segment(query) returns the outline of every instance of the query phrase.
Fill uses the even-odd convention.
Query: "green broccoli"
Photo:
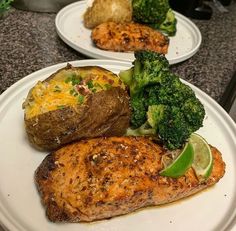
[[[169,1],[167,0],[132,0],[133,16],[134,21],[135,21],[148,24],[155,23],[161,24],[165,20],[166,16],[167,13],[170,7],[169,5]]]
[[[205,115],[205,111],[203,106],[198,98],[194,97],[189,97],[191,98],[186,99],[183,105],[182,106],[181,110],[184,112],[186,121],[191,125],[191,126],[188,128],[192,130],[188,131],[191,133],[199,129],[202,125],[202,121]]]
[[[185,117],[185,113],[177,106],[166,106],[166,107],[162,114],[161,118],[159,118],[159,123],[156,131],[159,137],[168,149],[173,149],[180,148],[186,141],[190,136],[192,132],[190,132],[191,128],[190,129],[191,125],[186,122]]]
[[[158,105],[152,105],[148,107],[147,116],[147,123],[156,131],[159,126],[160,123],[162,118],[163,118],[165,111],[166,113],[166,108],[167,106],[160,104]]]
[[[149,26],[155,29],[159,30],[165,34],[167,34],[169,36],[174,36],[176,33],[177,27],[176,29],[177,22],[177,18],[176,20],[175,15],[171,8],[168,11],[165,19],[164,22],[160,23],[153,23],[149,24]]]
[[[161,77],[165,72],[169,71],[169,64],[167,60],[164,55],[153,52],[141,51],[135,53],[135,58],[134,63],[133,61],[134,66],[127,70],[121,71],[119,74],[120,77],[127,86],[128,84],[131,97],[131,106],[133,110],[131,117],[131,121],[133,128],[137,128],[143,124],[146,119],[147,104],[146,100],[150,100],[155,97],[147,97],[146,95],[151,93],[154,90],[146,91],[145,88],[148,89],[150,85],[155,84],[158,82],[167,81],[167,78],[163,78]]]
[[[165,73],[165,72],[169,70],[169,63],[165,57],[164,55],[158,53],[145,51],[134,52],[135,58],[134,63],[133,61],[134,66],[127,70],[121,71],[119,75],[121,77],[125,84],[129,85],[131,97],[132,96],[143,90],[144,87],[151,84],[162,80],[161,75]]]
[[[134,21],[139,23],[146,24],[153,28],[161,31],[169,36],[174,36],[176,33],[176,28],[177,20],[176,20],[174,12],[172,10],[169,5],[169,1],[167,0],[134,0],[132,1],[133,13],[133,19]]]
[[[186,99],[191,98],[195,98],[195,94],[192,89],[188,86],[184,84],[180,81],[180,78],[176,75],[169,72],[165,77],[166,78],[169,80],[167,81],[160,86],[158,88],[158,102],[162,104],[174,105],[178,105],[185,101]],[[155,93],[157,92],[156,90]]]
[[[200,101],[196,97],[192,89],[187,85],[181,82],[179,77],[171,72],[169,68],[168,62],[164,56],[150,51],[137,51],[135,54],[136,60],[133,62],[134,66],[130,69],[126,71],[122,71],[120,74],[121,79],[125,78],[130,90],[132,114],[131,117],[131,127],[127,130],[127,135],[151,135],[159,138],[160,140],[167,148],[172,149],[180,148],[190,136],[194,132],[199,129],[202,125],[205,114],[204,108]]]
[[[144,98],[143,98],[138,95],[134,95],[131,99],[131,101],[130,102],[133,113],[131,115],[131,122],[132,126],[136,128],[141,126],[141,125],[145,123],[146,119],[146,108],[144,100]]]

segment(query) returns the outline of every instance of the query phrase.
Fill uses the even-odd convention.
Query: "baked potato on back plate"
[[[25,127],[27,135],[31,144],[38,149],[47,150],[53,150],[58,148],[67,143],[84,138],[88,138],[102,136],[120,136],[124,134],[129,125],[130,116],[129,97],[124,85],[117,75],[101,67],[72,67],[69,63],[65,68],[61,69],[42,82],[39,81],[29,92],[27,98],[23,104]]]
[[[130,0],[94,0],[91,7],[88,7],[84,15],[84,26],[87,28],[92,29],[99,25],[100,24],[106,22],[115,22],[120,23],[131,22],[132,20],[132,5]]]

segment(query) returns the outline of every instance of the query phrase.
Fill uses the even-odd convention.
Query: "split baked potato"
[[[117,75],[103,68],[94,66],[78,67],[74,67],[69,64],[64,68],[59,70],[44,81],[40,81],[30,90],[26,99],[23,104],[25,128],[30,143],[35,147],[42,150],[55,150],[63,145],[79,139],[103,136],[120,136],[124,134],[129,125],[130,117],[129,97],[124,85]]]
[[[84,26],[87,28],[92,29],[101,24],[101,23],[113,21],[112,22],[120,23],[131,22],[132,20],[132,7],[131,0],[94,0],[92,6],[87,8],[87,9],[84,15]]]

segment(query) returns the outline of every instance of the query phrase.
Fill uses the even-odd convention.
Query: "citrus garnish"
[[[177,178],[185,174],[185,173],[191,166],[193,162],[194,156],[194,150],[192,144],[189,142],[187,142],[184,147],[182,151],[180,153],[176,158],[172,160],[173,161],[162,170],[158,173],[162,176],[166,176],[174,178]]]
[[[203,137],[195,133],[193,133],[190,137],[189,141],[192,145],[194,150],[194,158],[192,166],[199,180],[206,180],[210,175],[212,170],[213,164],[213,160],[210,146],[209,145]]]

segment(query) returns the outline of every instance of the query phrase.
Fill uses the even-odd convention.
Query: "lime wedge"
[[[189,141],[188,143],[186,143],[183,149],[180,153],[169,165],[159,172],[160,175],[162,176],[166,176],[174,178],[177,178],[185,174],[185,173],[191,166],[193,162],[194,156],[194,150],[192,145]]]
[[[212,170],[213,164],[213,160],[210,146],[208,144],[205,139],[201,136],[195,133],[193,133],[190,137],[189,141],[192,145],[194,150],[194,158],[192,166],[199,180],[206,180],[210,175]]]

